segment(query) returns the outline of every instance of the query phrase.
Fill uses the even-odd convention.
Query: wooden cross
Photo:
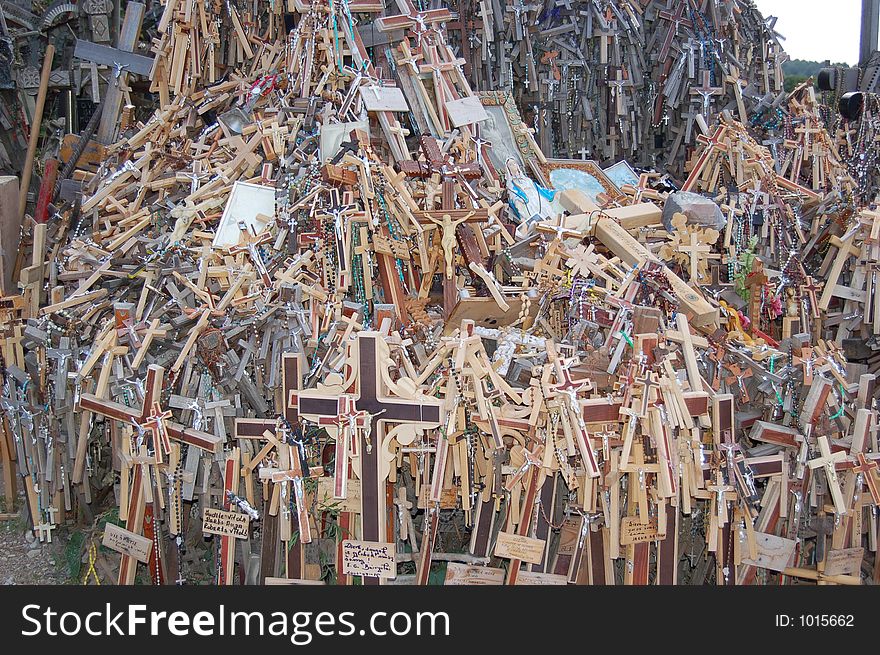
[[[858,466],[851,469],[856,473],[863,475],[866,484],[868,488],[875,506],[880,507],[880,475],[878,475],[878,461],[869,461],[863,453],[857,453]]]
[[[735,491],[735,487],[725,483],[721,471],[716,471],[716,483],[713,485],[708,485],[706,489],[716,495],[715,504],[716,502],[715,514],[719,529],[728,523],[727,500],[725,494]]]
[[[147,370],[145,386],[144,404],[142,409],[135,409],[119,403],[90,394],[81,394],[79,404],[80,408],[125,423],[143,426],[150,418],[154,402],[158,401],[161,391],[165,369],[157,365],[150,365]],[[218,453],[222,450],[223,440],[212,434],[192,429],[171,421],[165,421],[165,427],[169,438],[194,446],[212,453]]]
[[[57,528],[57,526],[50,523],[44,523],[46,522],[35,525],[34,532],[38,533],[39,540],[42,542],[52,543],[52,536],[51,534],[52,530]]]
[[[728,128],[724,125],[720,125],[712,136],[708,137],[701,135],[697,136],[697,141],[706,146],[703,152],[695,163],[685,183],[682,187],[682,191],[692,191],[703,172],[704,169],[711,157],[714,156],[716,150],[725,151],[729,148],[723,141]]]
[[[707,244],[700,241],[700,236],[695,232],[690,232],[690,245],[679,245],[677,249],[689,256],[690,264],[689,272],[691,282],[697,282],[703,277],[700,273],[700,264],[705,261],[705,255],[711,252],[711,247]]]
[[[319,416],[318,424],[325,427],[332,426],[336,427],[336,435],[334,469],[334,499],[347,499],[347,485],[349,464],[350,442],[358,439],[358,430],[367,427],[368,414],[365,410],[357,411],[355,407],[356,400],[352,395],[345,394],[338,396],[337,405],[337,415],[333,417]]]
[[[173,416],[171,411],[162,411],[158,401],[154,400],[151,404],[151,414],[147,416],[143,423],[143,427],[150,429],[153,435],[153,447],[156,454],[157,463],[162,463],[165,456],[169,455],[171,451],[171,446],[166,425],[166,421]]]
[[[825,470],[827,485],[831,494],[836,514],[843,515],[847,513],[847,505],[844,500],[837,474],[835,468],[836,463],[846,461],[847,455],[842,451],[832,453],[827,436],[822,435],[817,438],[818,445],[821,453],[821,456],[808,462],[809,469],[815,469],[821,467]]]
[[[822,289],[822,285],[817,283],[811,276],[807,276],[804,283],[799,286],[799,291],[808,295],[812,318],[819,318],[820,315],[817,297],[816,293]]]
[[[671,48],[674,38],[678,31],[680,26],[693,27],[693,22],[684,15],[687,7],[687,3],[677,3],[677,9],[674,14],[669,11],[660,11],[658,14],[659,18],[668,21],[672,23],[669,28],[659,54],[658,63],[665,63],[668,59],[669,52]]]
[[[430,30],[437,31],[437,25],[452,20],[455,16],[446,8],[423,11],[417,11],[411,0],[402,0],[407,9],[406,13],[378,18],[375,22],[376,26],[380,31],[385,32],[413,28],[420,40],[422,35]]]
[[[388,347],[379,332],[360,331],[357,336],[349,356],[349,364],[354,374],[357,391],[354,407],[355,412],[365,412],[369,420],[361,431],[358,447],[359,473],[362,483],[362,540],[377,542],[386,542],[385,480],[390,460],[385,430],[387,422],[408,425],[396,435],[401,444],[410,443],[409,432],[438,427],[441,422],[441,402],[415,391],[409,378],[400,378],[394,383],[396,392],[410,392],[409,397],[395,396],[388,386],[390,360]],[[289,404],[296,407],[299,415],[316,422],[322,417],[338,417],[338,397],[318,390],[289,392]],[[379,584],[379,578],[366,578],[364,584]]]
[[[732,375],[725,378],[725,382],[729,385],[736,381],[740,390],[742,402],[748,403],[750,399],[749,395],[743,381],[744,378],[752,377],[753,373],[752,368],[746,368],[744,372],[737,364],[730,364],[727,368],[731,371]]]
[[[711,74],[709,70],[702,70],[702,86],[691,88],[690,94],[695,96],[698,95],[702,98],[703,116],[708,115],[709,103],[712,96],[722,96],[725,90],[721,87],[712,87],[710,82]]]

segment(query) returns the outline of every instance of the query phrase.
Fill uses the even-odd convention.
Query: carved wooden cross
[[[817,297],[816,293],[822,289],[822,285],[816,282],[811,276],[807,276],[804,283],[800,284],[799,288],[802,294],[806,294],[809,300],[811,314],[815,319],[820,317]]]
[[[662,64],[666,62],[675,36],[682,25],[689,27],[693,27],[693,22],[684,15],[687,7],[687,3],[677,3],[677,9],[675,13],[668,11],[660,11],[658,14],[659,19],[663,19],[672,23],[669,28],[659,54],[658,63]]]
[[[711,74],[709,70],[702,70],[702,86],[696,87],[690,89],[690,94],[695,96],[699,95],[702,99],[703,116],[708,114],[710,100],[712,96],[722,96],[725,90],[721,87],[712,87],[710,82]]]
[[[403,0],[407,8],[407,13],[391,16],[387,16],[376,19],[375,24],[380,31],[385,32],[413,28],[420,40],[422,35],[430,30],[436,31],[438,24],[451,21],[455,17],[447,8],[443,8],[425,11],[418,11],[410,0]]]
[[[877,461],[869,461],[863,453],[857,453],[858,466],[851,469],[856,473],[863,475],[865,481],[875,505],[880,507],[880,475],[878,475],[878,468],[880,468]]]
[[[703,172],[704,168],[717,150],[726,151],[728,147],[723,140],[726,135],[727,126],[721,124],[710,138],[703,135],[697,136],[697,141],[706,146],[707,146],[695,163],[685,183],[682,187],[682,191],[692,191]]]
[[[135,409],[107,399],[100,398],[92,394],[82,394],[79,403],[81,408],[109,418],[138,426],[143,426],[150,416],[153,409],[153,403],[158,401],[161,391],[165,368],[157,365],[149,365],[147,372],[145,387],[144,404],[142,409]],[[165,428],[170,438],[194,446],[212,453],[220,453],[224,442],[213,434],[192,429],[171,421],[165,421]]]
[[[822,435],[817,438],[818,445],[821,453],[821,456],[808,462],[809,469],[815,469],[821,467],[825,470],[827,485],[833,501],[836,514],[843,515],[847,513],[847,505],[844,500],[837,474],[835,468],[836,463],[846,461],[847,455],[842,451],[832,453],[827,436]]]
[[[361,331],[358,335],[349,357],[349,366],[353,373],[356,390],[354,408],[355,412],[363,412],[370,417],[360,435],[358,459],[359,476],[362,482],[362,540],[377,542],[386,542],[385,482],[389,461],[388,436],[385,432],[387,423],[396,423],[409,428],[399,431],[398,438],[402,444],[410,443],[409,432],[437,427],[441,422],[441,402],[417,392],[410,378],[401,378],[392,383],[389,372],[390,359],[387,345],[379,332]],[[318,390],[289,391],[288,405],[297,409],[299,415],[316,422],[322,417],[338,417],[338,395]],[[364,584],[379,584],[379,578],[366,578]]]

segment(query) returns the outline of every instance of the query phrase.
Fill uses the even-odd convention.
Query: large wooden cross
[[[402,378],[392,383],[389,372],[390,361],[388,347],[379,332],[363,331],[358,333],[349,356],[349,366],[353,373],[355,390],[354,410],[368,418],[360,432],[356,468],[362,483],[361,506],[361,537],[364,541],[385,542],[387,537],[385,480],[389,465],[387,423],[395,423],[419,430],[438,427],[441,422],[441,402],[413,390],[414,386],[409,378]],[[296,408],[300,416],[315,422],[325,418],[338,416],[338,395],[321,390],[290,391],[287,406]],[[370,585],[380,584],[379,578],[365,578],[364,583]],[[409,443],[405,429],[398,434],[399,441]]]
[[[79,404],[81,409],[90,411],[112,419],[142,427],[153,417],[154,403],[157,403],[161,392],[165,369],[157,365],[150,365],[147,370],[143,406],[139,409],[131,407],[91,394],[81,394]],[[168,437],[174,440],[191,445],[215,454],[221,452],[223,445],[223,440],[215,435],[190,428],[175,422],[165,420],[163,425]]]

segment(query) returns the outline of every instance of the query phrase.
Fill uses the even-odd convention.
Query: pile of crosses
[[[845,201],[848,170],[835,159],[820,161],[821,180],[781,166],[788,146],[773,151],[730,112],[697,119],[698,142],[679,190],[648,171],[618,186],[601,168],[570,169],[597,182],[566,188],[504,94],[476,94],[446,38],[444,9],[375,17],[383,8],[367,2],[295,4],[290,14],[217,15],[213,4],[169,1],[164,9],[148,77],[159,101],[151,117],[137,122],[125,98],[130,72],[122,72],[103,111],[120,119],[111,144],[95,144],[82,134],[57,189],[46,199],[49,221],[26,220],[17,292],[0,298],[2,377],[0,458],[7,499],[22,485],[31,528],[46,541],[60,525],[84,533],[85,581],[244,584],[740,584],[861,583],[878,579],[879,457],[874,374],[846,357],[839,339],[856,332],[866,347],[875,325],[876,215]],[[403,32],[383,55],[370,56],[357,23],[364,15],[378,32]],[[512,141],[488,143],[477,127],[504,119]],[[124,23],[132,31],[144,6],[129,2]],[[825,143],[823,126],[801,136]]]
[[[545,152],[561,157],[601,160],[625,158],[636,164],[679,172],[696,137],[695,121],[699,115],[707,119],[724,109],[732,109],[744,123],[752,110],[774,114],[784,95],[782,65],[788,58],[774,29],[776,18],[765,19],[749,0],[674,1],[662,0],[547,0],[540,2],[485,0],[455,0],[448,5],[459,15],[446,24],[450,36],[460,47],[465,69],[477,88],[495,90],[512,95]]]

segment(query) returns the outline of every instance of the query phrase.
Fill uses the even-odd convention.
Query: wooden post
[[[49,44],[44,58],[40,84],[32,123],[30,127],[30,132],[27,152],[21,175],[21,185],[19,191],[19,220],[23,221],[26,211],[27,199],[42,119],[55,50],[53,45]]]

